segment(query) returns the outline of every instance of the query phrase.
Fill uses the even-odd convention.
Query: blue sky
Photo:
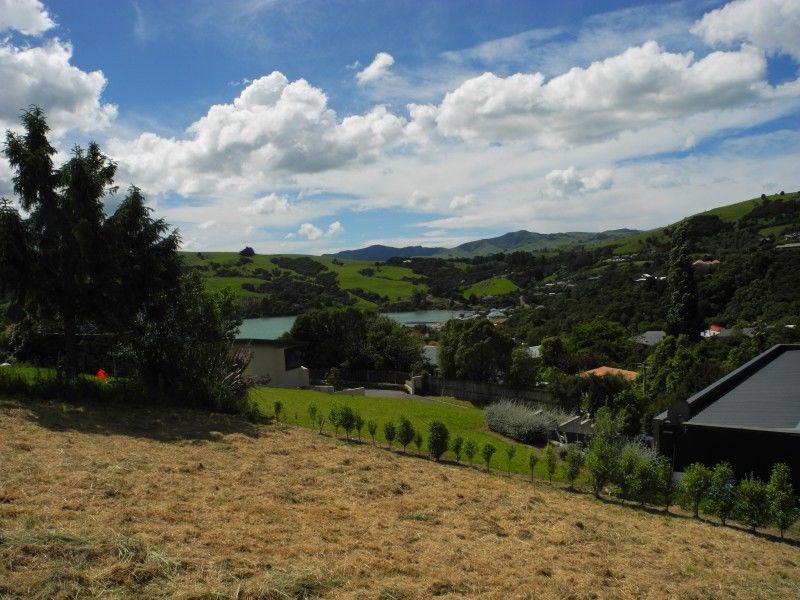
[[[317,253],[372,244],[449,246],[522,228],[544,232],[656,227],[698,211],[750,197],[800,187],[800,1],[760,0],[662,2],[596,1],[332,2],[292,0],[80,1],[0,0],[0,71],[8,85],[0,94],[0,126],[16,129],[20,109],[35,102],[47,110],[59,151],[94,138],[119,163],[118,182],[141,186],[158,215],[180,229],[186,249],[234,250],[250,244],[259,252]],[[10,195],[10,168],[0,161],[0,192]]]

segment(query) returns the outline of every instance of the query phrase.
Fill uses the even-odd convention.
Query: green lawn
[[[497,296],[519,291],[519,287],[512,281],[505,277],[494,277],[476,283],[464,290],[463,297],[468,298],[475,294],[476,297]]]
[[[24,381],[28,384],[32,384],[38,381],[46,381],[55,379],[56,373],[55,369],[38,367],[22,364],[16,364],[6,367],[0,367],[0,379],[6,378],[11,379],[20,379]]]
[[[317,428],[310,421],[307,410],[312,401],[317,406],[319,414],[327,415],[334,404],[349,405],[363,417],[365,421],[374,420],[378,425],[377,441],[384,446],[383,424],[391,420],[397,425],[401,416],[406,416],[423,435],[423,451],[425,453],[428,427],[431,421],[438,420],[445,423],[450,433],[451,442],[458,434],[465,440],[474,440],[478,446],[478,453],[474,460],[476,464],[484,464],[479,452],[488,441],[498,449],[490,462],[493,468],[505,471],[507,467],[506,447],[513,445],[518,449],[511,463],[511,472],[529,474],[528,460],[532,447],[523,444],[510,442],[488,430],[482,410],[468,403],[449,398],[432,398],[426,401],[414,399],[332,395],[314,391],[259,387],[251,390],[251,397],[257,401],[262,412],[273,416],[275,400],[280,400],[283,405],[282,419],[291,424],[295,424],[308,428]],[[541,452],[537,449],[540,459],[534,472],[540,477],[546,478],[546,468]],[[562,467],[560,463],[555,479],[563,479]],[[454,455],[449,451],[444,455],[444,459],[455,460]],[[361,439],[370,439],[365,425]],[[326,421],[325,430],[332,434],[332,427]],[[416,448],[412,443],[408,448],[409,452],[416,453]]]

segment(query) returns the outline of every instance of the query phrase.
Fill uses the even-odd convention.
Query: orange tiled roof
[[[594,369],[588,370],[580,373],[580,377],[599,376],[597,377],[610,376],[620,376],[629,381],[633,381],[637,378],[638,372],[605,366],[601,366]]]

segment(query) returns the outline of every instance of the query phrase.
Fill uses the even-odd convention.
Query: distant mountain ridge
[[[561,249],[572,246],[602,242],[637,234],[640,230],[626,229],[618,229],[600,232],[573,232],[544,234],[522,230],[507,233],[497,237],[477,240],[465,243],[450,249],[439,247],[409,246],[400,248],[381,245],[374,245],[361,249],[341,251],[337,253],[323,255],[344,259],[384,261],[396,256],[411,257],[462,258],[518,251],[541,251],[547,249]]]
[[[396,256],[430,257],[449,250],[443,247],[434,247],[410,246],[399,248],[382,245],[372,245],[362,249],[340,251],[334,254],[323,254],[323,256],[329,256],[344,259],[384,261]]]

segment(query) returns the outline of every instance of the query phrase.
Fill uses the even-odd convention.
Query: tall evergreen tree
[[[5,154],[15,172],[14,189],[20,198],[22,208],[30,213],[28,244],[31,286],[27,290],[28,305],[41,317],[54,317],[61,325],[63,332],[64,371],[71,376],[77,372],[76,338],[78,323],[97,314],[96,302],[101,298],[106,274],[101,266],[106,257],[101,234],[104,217],[102,199],[112,186],[116,165],[100,152],[99,147],[93,143],[85,150],[75,147],[71,159],[59,169],[54,169],[52,158],[55,151],[47,139],[48,126],[43,111],[36,106],[23,113],[24,136],[7,132]]]
[[[678,225],[672,235],[668,274],[669,296],[669,303],[666,322],[666,331],[671,335],[677,335],[684,334],[692,338],[698,337],[700,330],[701,322],[698,307],[698,294],[689,252],[688,239],[688,234],[684,225]]]
[[[15,298],[23,294],[24,288],[29,280],[28,273],[28,254],[27,233],[25,225],[18,212],[6,198],[0,198],[0,299],[5,295]]]

